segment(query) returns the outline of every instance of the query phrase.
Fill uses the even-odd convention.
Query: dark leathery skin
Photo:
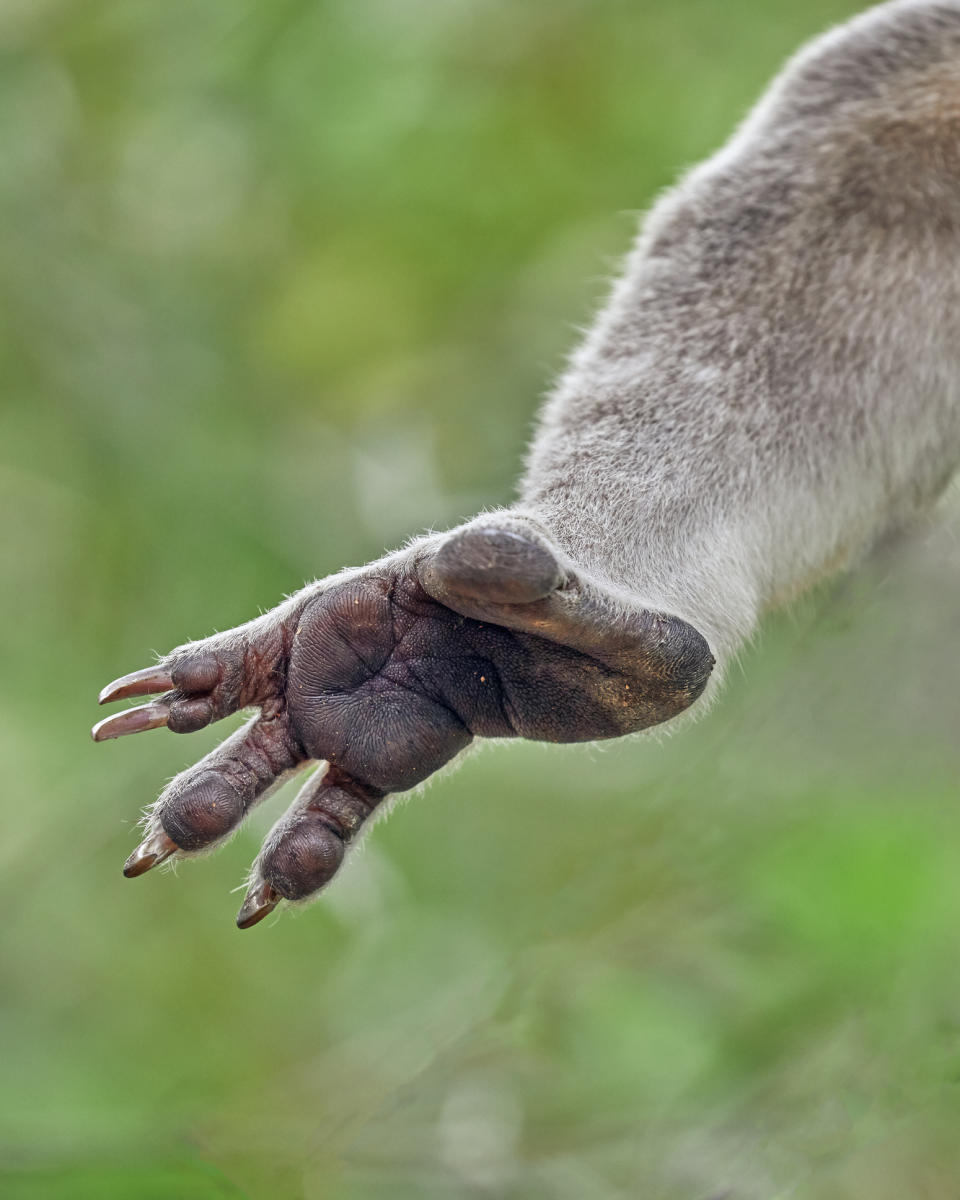
[[[279,782],[317,759],[330,765],[312,776],[267,836],[237,920],[242,929],[258,923],[283,900],[303,900],[330,882],[352,840],[386,795],[414,788],[477,738],[519,737],[550,742],[578,742],[617,737],[666,721],[688,707],[705,688],[714,661],[703,636],[680,618],[644,610],[568,563],[538,528],[496,528],[482,519],[447,536],[341,579],[324,582],[247,626],[181,648],[156,665],[121,677],[103,689],[102,702],[148,695],[156,688],[174,687],[156,700],[99,722],[93,737],[101,741],[164,725],[175,732],[189,732],[245,707],[255,707],[259,713],[167,786],[149,817],[143,842],[126,863],[125,874],[138,877],[180,851],[197,852],[223,840]]]
[[[699,634],[684,623],[646,613],[648,639],[658,654],[632,658],[619,649],[606,661],[544,637],[466,617],[430,597],[412,571],[394,575],[367,576],[327,589],[304,610],[292,647],[286,696],[290,719],[308,755],[325,758],[349,774],[385,792],[406,790],[429,776],[468,744],[472,737],[522,737],[555,742],[575,742],[614,737],[663,721],[691,703],[704,687],[712,660]]]

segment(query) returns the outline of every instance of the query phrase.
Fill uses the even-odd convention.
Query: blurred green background
[[[0,5],[0,242],[3,766],[0,1197],[103,1198],[710,1200],[951,1199],[960,1195],[960,816],[956,689],[960,550],[949,519],[770,625],[712,715],[679,737],[584,749],[494,746],[379,824],[323,901],[241,935],[232,925],[243,873],[287,795],[271,802],[218,856],[130,884],[120,876],[140,807],[223,731],[181,739],[159,733],[94,748],[88,737],[100,685],[181,641],[241,622],[314,576],[374,557],[412,533],[508,500],[537,401],[593,310],[644,206],[685,166],[716,147],[798,42],[856,7],[844,0],[311,0],[4,0]]]

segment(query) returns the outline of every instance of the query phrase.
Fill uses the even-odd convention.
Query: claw
[[[135,671],[118,678],[107,685],[99,694],[98,703],[102,705],[118,700],[144,695],[148,695],[169,690],[174,686],[170,672],[164,668],[157,666]]]
[[[154,833],[142,842],[124,864],[123,873],[126,878],[133,878],[139,876],[171,857],[179,848],[162,830]]]
[[[152,702],[126,711],[104,719],[92,728],[91,735],[95,743],[167,725],[170,713],[167,705],[160,702]]]
[[[237,926],[241,929],[250,928],[272,912],[282,897],[268,883],[263,882],[252,887],[246,897],[236,919]]]

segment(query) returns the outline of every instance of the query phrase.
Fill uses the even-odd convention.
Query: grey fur
[[[573,574],[593,579],[627,609],[645,608],[678,616],[704,633],[718,662],[701,709],[723,677],[724,668],[767,613],[860,559],[881,536],[908,523],[938,498],[960,465],[960,0],[892,0],[820,36],[793,56],[727,144],[659,199],[646,218],[612,294],[542,409],[515,504],[468,523],[547,535]],[[376,566],[437,547],[450,533],[424,535]],[[355,568],[308,586],[293,602],[359,572]]]
[[[809,44],[789,63],[729,143],[659,200],[647,218],[614,292],[542,412],[515,510],[549,531],[576,563],[645,606],[677,614],[704,632],[722,665],[753,630],[762,613],[858,559],[883,532],[902,524],[937,498],[960,460],[960,1],[897,0],[869,11]]]

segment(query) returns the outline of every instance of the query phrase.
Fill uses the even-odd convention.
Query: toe
[[[289,900],[301,900],[318,891],[331,880],[343,861],[345,850],[343,838],[333,831],[318,812],[304,811],[286,826],[281,837],[267,849],[260,861],[259,868],[264,880],[282,897]]]
[[[179,847],[185,850],[200,850],[218,841],[230,833],[243,817],[246,808],[243,797],[224,777],[212,769],[196,776],[163,807],[160,814],[160,821],[164,832]]]
[[[148,837],[128,861],[124,873],[138,876],[175,850],[190,853],[204,850],[223,840],[237,828],[252,807],[305,762],[303,755],[289,734],[284,721],[255,718],[233,734],[197,764],[175,778],[160,796],[151,811]],[[155,861],[145,862],[153,854]]]
[[[382,792],[360,783],[336,768],[329,767],[315,773],[306,783],[287,812],[273,827],[253,868],[251,887],[237,922],[244,928],[267,915],[260,910],[267,903],[271,910],[280,900],[301,901],[318,893],[335,875],[342,863],[348,846],[383,796]]]
[[[424,582],[431,593],[452,594],[497,604],[527,604],[547,596],[564,583],[564,572],[552,551],[532,536],[491,525],[479,524],[456,532],[444,541],[423,569]]]

